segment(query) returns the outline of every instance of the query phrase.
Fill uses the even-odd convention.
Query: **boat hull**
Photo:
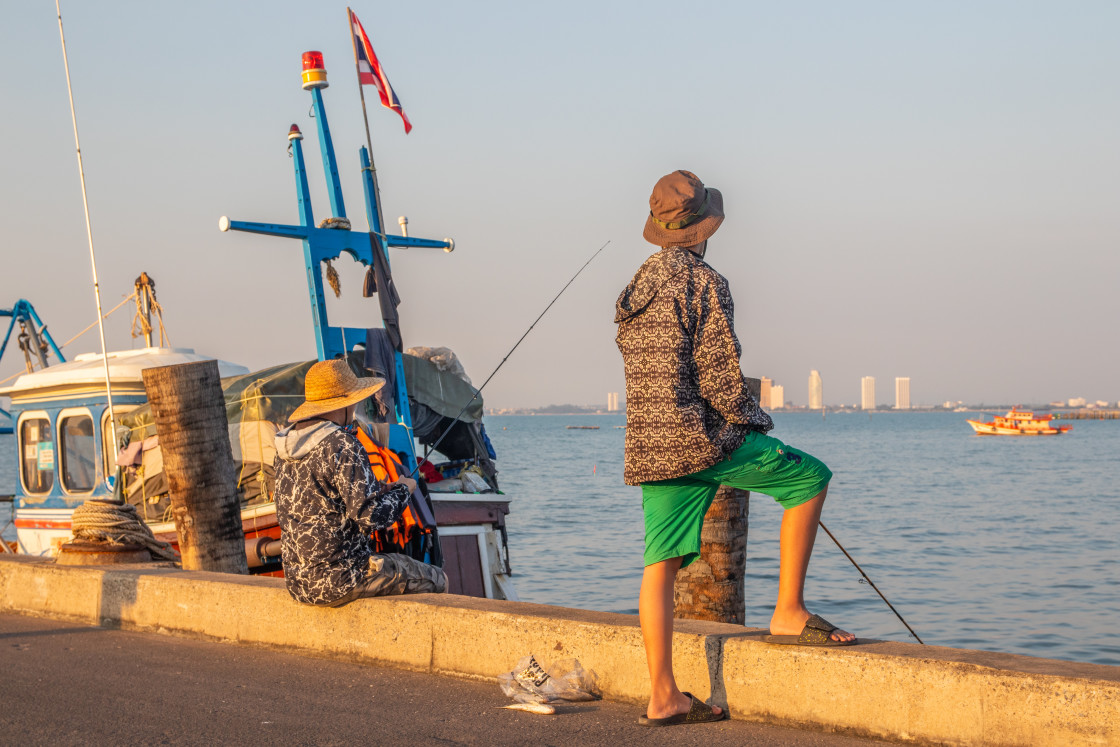
[[[433,494],[433,505],[444,554],[444,571],[448,574],[449,592],[469,596],[518,601],[511,579],[504,519],[509,511],[509,499],[499,494]],[[57,556],[60,545],[70,541],[72,508],[15,508],[14,523],[17,530],[18,552],[45,557]],[[268,540],[278,540],[281,534],[274,502],[243,507],[241,518],[251,574],[283,577],[283,569],[278,557],[253,557]],[[178,538],[173,521],[148,524],[156,538],[169,543],[178,550]]]
[[[984,423],[979,421],[967,420],[977,435],[1024,436],[1047,436],[1060,435],[1069,430],[1068,426],[1055,428],[1051,427],[1041,428],[1014,428],[999,426],[992,423]]]

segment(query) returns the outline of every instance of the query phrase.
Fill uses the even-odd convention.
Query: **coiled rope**
[[[156,299],[155,282],[145,271],[135,280],[135,292],[129,297],[135,300],[136,308],[131,333],[132,338],[144,337],[149,338],[153,330],[149,317],[152,310],[156,313],[159,329],[160,347],[169,347],[170,341],[162,321],[162,308]],[[145,310],[145,301],[147,306]]]
[[[106,501],[88,500],[74,510],[71,521],[73,539],[94,542],[105,542],[112,545],[135,544],[145,546],[155,557],[177,561],[179,557],[170,544],[156,539],[148,526],[140,520],[136,507],[128,503],[122,504]]]

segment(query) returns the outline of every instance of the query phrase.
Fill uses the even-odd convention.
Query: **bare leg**
[[[785,511],[782,522],[780,537],[780,566],[778,599],[770,625],[770,632],[774,635],[795,635],[801,632],[810,614],[804,603],[804,587],[807,571],[817,532],[817,528],[827,491],[827,487],[810,501]],[[835,630],[830,636],[831,640],[842,641],[853,640],[856,636],[841,630]]]
[[[673,673],[672,662],[673,608],[673,589],[675,577],[683,559],[679,557],[659,562],[645,567],[639,598],[639,615],[647,657],[651,684],[651,696],[646,715],[650,718],[663,718],[688,711],[691,703],[678,688]],[[716,714],[722,711],[717,707],[712,707]]]

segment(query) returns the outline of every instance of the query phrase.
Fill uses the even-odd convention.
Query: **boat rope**
[[[143,337],[149,340],[153,329],[150,319],[150,312],[155,312],[159,328],[160,347],[170,347],[170,340],[163,323],[162,314],[162,307],[156,299],[155,282],[143,272],[135,282],[135,291],[129,298],[135,299],[136,311],[133,320],[131,334],[132,338]],[[147,313],[145,309],[145,302],[147,306]]]
[[[338,271],[334,268],[331,259],[324,260],[326,267],[325,274],[328,283],[337,299],[341,297],[341,285]]]
[[[64,348],[92,329],[99,323],[96,320],[58,347]],[[135,293],[127,296],[116,306],[102,316],[102,319],[106,319],[113,313],[118,310],[129,301],[135,299]]]
[[[144,546],[156,557],[168,560],[178,561],[179,557],[170,544],[156,539],[149,527],[140,520],[136,508],[132,504],[98,500],[88,500],[74,510],[71,521],[73,539],[90,542],[104,542],[112,545],[135,544]]]

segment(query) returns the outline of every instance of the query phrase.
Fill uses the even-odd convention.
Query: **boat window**
[[[96,480],[96,448],[92,416],[85,414],[81,414],[62,418],[59,423],[59,432],[60,470],[64,489],[70,492],[88,492],[93,490]]]
[[[113,430],[110,424],[109,412],[106,408],[101,420],[102,434],[102,446],[104,475],[115,475],[117,464],[117,456],[119,449],[114,437]],[[135,409],[135,406],[118,406],[114,408],[116,416],[119,418]]]
[[[53,485],[54,469],[54,447],[50,422],[46,417],[35,417],[22,420],[19,429],[19,441],[21,473],[24,488],[28,494],[41,494],[50,492]]]

